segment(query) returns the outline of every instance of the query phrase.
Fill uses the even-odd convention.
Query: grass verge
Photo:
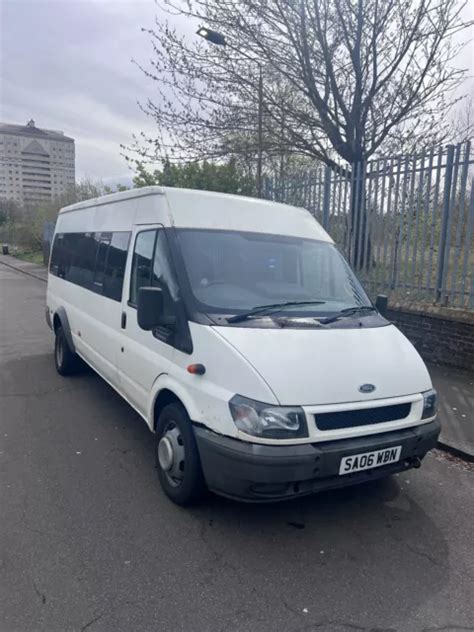
[[[40,265],[43,265],[43,251],[26,251],[18,250],[17,252],[11,253],[14,256],[19,259]]]

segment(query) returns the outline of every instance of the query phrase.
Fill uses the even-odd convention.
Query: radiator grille
[[[371,408],[316,414],[315,419],[316,425],[319,430],[333,430],[387,422],[406,418],[410,413],[411,407],[411,403],[400,404]]]

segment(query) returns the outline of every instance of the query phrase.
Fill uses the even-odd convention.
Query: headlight
[[[437,392],[433,389],[422,393],[424,401],[423,404],[423,408],[422,419],[430,418],[435,416],[437,411]]]
[[[229,402],[230,410],[234,421],[238,429],[246,433],[257,437],[277,439],[288,439],[308,437],[308,430],[304,411],[299,407],[274,406],[248,399],[236,394]]]

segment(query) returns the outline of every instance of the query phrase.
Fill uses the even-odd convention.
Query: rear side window
[[[104,283],[105,273],[111,239],[111,233],[98,233],[96,237],[98,244],[97,256],[95,265],[94,278],[94,284],[102,287]]]
[[[50,273],[74,284],[103,295],[117,301],[121,300],[130,234],[129,232],[101,233],[60,233],[55,236],[51,256]]]
[[[70,240],[71,258],[71,263],[67,277],[67,280],[76,285],[90,289],[94,277],[95,261],[97,257],[97,242],[94,238],[94,233],[72,233],[64,237],[69,236]]]
[[[50,263],[50,273],[61,278],[65,278],[66,273],[67,261],[66,250],[65,245],[64,234],[56,234],[53,244]]]

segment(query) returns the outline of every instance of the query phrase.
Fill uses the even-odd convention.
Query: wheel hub
[[[185,456],[184,443],[179,429],[174,423],[170,423],[158,444],[158,461],[159,465],[166,475],[170,483],[174,486],[178,486],[182,481],[184,477],[184,468]]]
[[[173,463],[173,448],[169,438],[165,436],[160,441],[158,447],[158,457],[159,463],[162,469],[166,471],[169,471]]]

